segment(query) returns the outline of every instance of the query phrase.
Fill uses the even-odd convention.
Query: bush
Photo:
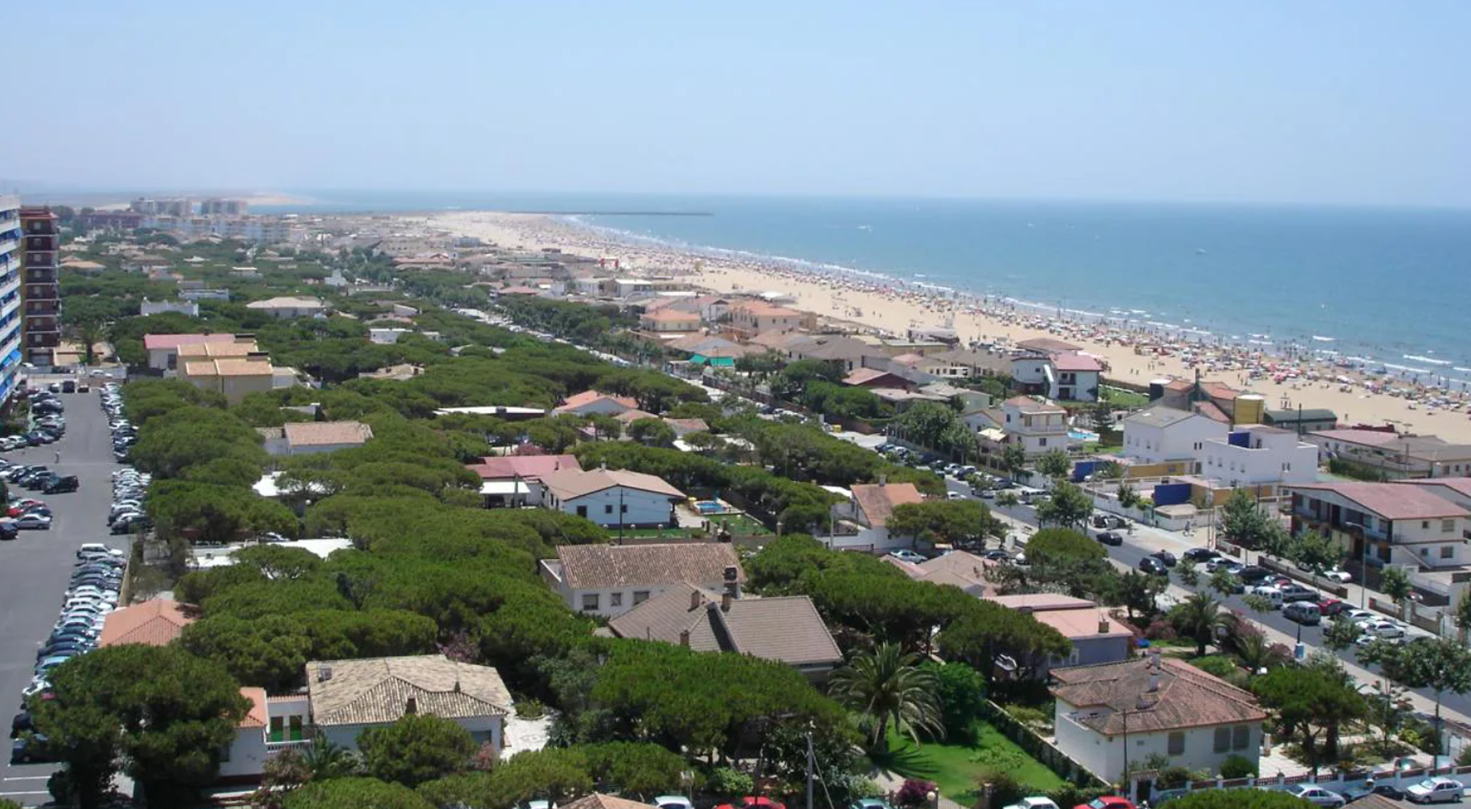
[[[936,785],[930,782],[914,779],[906,779],[902,784],[895,797],[896,805],[903,807],[923,807],[929,805],[928,793],[936,789]]]
[[[1238,664],[1231,658],[1219,655],[1215,655],[1196,659],[1190,661],[1192,665],[1214,676],[1225,679],[1240,671]]]
[[[1177,639],[1178,635],[1172,623],[1167,618],[1161,617],[1151,622],[1145,630],[1144,637],[1149,640],[1168,641]]]
[[[1008,714],[1019,722],[1026,725],[1047,725],[1051,723],[1051,715],[1039,709],[1020,705],[1008,705],[1004,707]]]
[[[1232,779],[1254,777],[1258,774],[1258,767],[1257,763],[1241,755],[1232,754],[1221,764],[1220,774],[1223,779]]]
[[[754,782],[751,776],[738,770],[727,767],[720,767],[711,771],[707,784],[709,791],[718,796],[743,796],[752,794],[754,790]]]
[[[1047,794],[1047,797],[1060,807],[1067,807],[1080,806],[1088,803],[1097,798],[1115,793],[1113,786],[1089,787],[1082,787],[1070,782],[1066,782],[1059,788]]]
[[[991,789],[990,806],[1007,806],[1018,802],[1030,792],[1029,786],[1020,783],[1011,769],[989,768],[984,770],[977,779],[977,786],[983,802],[987,786]]]

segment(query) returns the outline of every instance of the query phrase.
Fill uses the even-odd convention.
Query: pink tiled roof
[[[482,458],[482,463],[468,466],[470,470],[476,473],[484,480],[510,479],[518,477],[532,479],[539,479],[543,476],[552,472],[568,469],[581,471],[581,467],[577,457],[570,455],[559,455],[488,457]]]
[[[1431,489],[1442,487],[1449,489],[1471,499],[1471,477],[1445,477],[1446,478],[1411,479],[1394,481],[1393,483],[1419,486]]]
[[[602,399],[610,399],[628,408],[637,408],[637,402],[633,398],[612,395],[593,390],[588,390],[569,397],[555,411],[561,411],[572,410],[592,403]]]
[[[214,333],[210,334],[147,334],[143,337],[146,350],[176,349],[183,345],[192,345],[210,343],[234,343],[236,338],[234,334],[226,333]]]
[[[242,728],[265,728],[268,723],[267,695],[265,689],[257,687],[243,687],[239,689],[241,695],[250,702],[250,706],[246,714],[236,726]]]
[[[879,528],[884,526],[894,507],[904,504],[919,503],[923,501],[923,497],[913,483],[903,483],[873,484],[856,484],[851,487],[852,494],[872,527]]]
[[[1419,486],[1407,486],[1389,483],[1338,481],[1326,483],[1292,485],[1288,488],[1294,491],[1331,492],[1351,501],[1387,520],[1403,520],[1471,517],[1471,512]]]
[[[1082,354],[1072,353],[1065,353],[1056,356],[1052,359],[1052,363],[1058,371],[1069,372],[1096,372],[1102,370],[1102,365],[1098,360]]]
[[[193,618],[186,614],[184,605],[172,600],[154,599],[136,605],[115,610],[107,616],[99,641],[101,647],[132,643],[163,646],[179,637],[184,627],[193,622]]]
[[[1090,609],[1065,609],[1036,611],[1031,614],[1036,620],[1053,628],[1069,640],[1105,637],[1132,637],[1132,632],[1124,625],[1110,616],[1108,610],[1103,608]],[[1101,624],[1106,627],[1107,632],[1098,632]]]
[[[1312,435],[1332,440],[1372,446],[1379,446],[1391,443],[1401,438],[1395,433],[1386,431],[1351,429],[1333,429],[1313,432]]]

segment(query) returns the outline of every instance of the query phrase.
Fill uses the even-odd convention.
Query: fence
[[[1317,775],[1306,774],[1294,776],[1283,776],[1235,779],[1214,779],[1193,782],[1182,788],[1154,792],[1154,805],[1193,792],[1210,789],[1252,788],[1263,789],[1283,789],[1300,784],[1315,784],[1326,789],[1339,792],[1362,784],[1369,778],[1374,778],[1376,784],[1390,783],[1402,789],[1430,775],[1454,778],[1464,785],[1471,785],[1471,766],[1453,766],[1436,769],[1422,768],[1375,772],[1360,771],[1352,773],[1330,772]]]
[[[1000,706],[988,699],[983,704],[981,713],[984,718],[999,730],[1002,734],[1063,778],[1085,787],[1100,787],[1107,786],[1106,782],[1074,760],[1023,723],[1013,717]]]

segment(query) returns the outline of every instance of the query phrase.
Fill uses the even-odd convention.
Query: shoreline
[[[1219,336],[1101,313],[1071,310],[994,295],[976,295],[946,287],[797,259],[759,255],[744,251],[676,245],[558,216],[470,211],[455,211],[399,218],[460,235],[477,237],[503,248],[534,250],[557,248],[566,253],[594,258],[616,257],[633,275],[655,273],[683,276],[691,285],[719,294],[779,291],[796,297],[796,307],[815,313],[822,319],[902,336],[911,327],[955,328],[964,345],[973,341],[1012,343],[1035,337],[1054,337],[1070,341],[1109,364],[1104,379],[1143,386],[1156,378],[1192,379],[1198,368],[1203,380],[1219,381],[1266,396],[1268,409],[1327,408],[1337,413],[1341,425],[1392,423],[1402,432],[1437,435],[1450,442],[1471,443],[1470,396],[1459,379],[1450,391],[1387,374],[1375,375],[1324,352],[1322,345],[1256,344],[1257,340],[1229,343]],[[1400,366],[1438,377],[1444,372]]]

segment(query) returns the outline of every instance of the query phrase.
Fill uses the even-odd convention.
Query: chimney
[[[695,610],[699,608],[701,604],[701,593],[697,590],[692,590],[690,600],[690,610]]]
[[[1158,650],[1153,650],[1150,655],[1149,662],[1150,673],[1149,692],[1157,692],[1159,688],[1160,666],[1160,658]]]
[[[461,693],[461,686],[460,682],[457,678],[453,687],[453,693]]]
[[[690,637],[690,633],[688,629],[680,630],[679,637],[679,645],[688,648]]]
[[[722,612],[729,612],[733,598],[732,588],[728,585],[726,589],[722,594],[721,599],[721,604],[720,608]]]
[[[318,682],[325,682],[331,680],[332,676],[332,668],[324,666],[318,670]]]
[[[1107,634],[1110,629],[1109,621],[1105,615],[1100,614],[1098,622],[1098,634]]]
[[[882,487],[886,485],[887,475],[885,474],[879,474],[878,485]]]
[[[407,714],[417,714],[417,701],[416,697],[411,696],[406,699],[405,712]]]

